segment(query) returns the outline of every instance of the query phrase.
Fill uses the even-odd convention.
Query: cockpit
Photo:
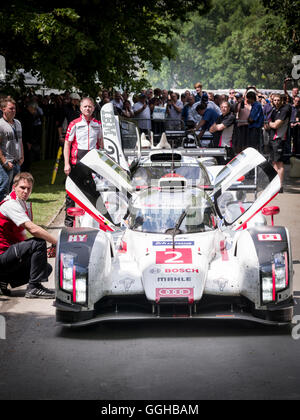
[[[138,166],[132,175],[132,182],[131,180],[133,186],[148,186],[150,185],[155,186],[158,184],[158,180],[167,174],[171,172],[182,176],[188,180],[188,185],[192,186],[195,185],[210,185],[209,178],[205,169],[199,164],[192,163],[170,162],[157,162],[149,164],[147,163],[140,166]]]
[[[205,192],[197,188],[189,188],[174,190],[173,191],[156,188],[151,188],[141,193],[135,200],[130,203],[130,213],[128,218],[129,228],[137,232],[152,233],[172,233],[176,227],[176,234],[182,234],[203,232],[207,232],[216,229],[216,215],[213,203]]]

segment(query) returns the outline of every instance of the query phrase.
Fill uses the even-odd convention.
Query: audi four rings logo
[[[157,292],[160,297],[180,297],[189,296],[192,294],[192,290],[194,289],[188,288],[172,288],[168,289],[157,289]]]

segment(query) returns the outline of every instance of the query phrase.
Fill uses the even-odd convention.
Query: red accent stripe
[[[60,286],[62,290],[63,288],[63,254],[61,254],[60,259]]]
[[[287,288],[289,286],[289,282],[288,267],[288,256],[286,251],[285,253],[285,272],[286,280],[286,284]]]
[[[73,302],[76,302],[76,267],[77,266],[73,265]]]
[[[224,261],[228,261],[229,260],[228,253],[226,249],[225,242],[223,239],[220,243],[220,249],[222,257],[223,262]]]
[[[275,269],[275,265],[273,262],[272,267],[272,275],[273,289],[273,293],[272,298],[273,296],[273,301],[277,300],[276,299],[276,282]]]
[[[235,229],[238,230],[242,228],[245,229],[247,227],[247,223],[257,214],[261,211],[263,207],[264,207],[275,198],[278,194],[278,192],[263,205],[248,219],[240,226],[237,228]]]
[[[91,216],[95,219],[98,224],[99,222],[99,228],[104,231],[113,231],[115,230],[105,224],[104,220],[102,220],[99,216],[95,214],[86,206],[76,197],[71,193],[67,190],[66,191],[70,198],[74,201],[82,208]]]

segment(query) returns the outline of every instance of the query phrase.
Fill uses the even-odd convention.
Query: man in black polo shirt
[[[265,125],[265,129],[270,130],[271,128],[270,143],[270,156],[274,169],[277,171],[281,181],[281,184],[283,187],[284,173],[283,152],[284,144],[287,138],[287,132],[291,115],[291,108],[288,104],[284,105],[282,98],[280,94],[273,94],[273,103],[275,107],[271,117],[271,121]]]
[[[211,126],[209,131],[213,134],[213,147],[226,147],[228,150],[228,156],[233,158],[234,154],[232,147],[232,139],[234,127],[236,121],[236,117],[231,111],[230,103],[226,101],[221,103],[220,108],[222,113],[217,119],[215,123]],[[224,163],[223,161],[218,163]]]

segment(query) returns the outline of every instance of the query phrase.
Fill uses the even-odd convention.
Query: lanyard
[[[18,143],[19,141],[16,126],[15,128],[15,124],[14,122],[12,126],[11,124],[11,126],[13,130],[16,142]]]

